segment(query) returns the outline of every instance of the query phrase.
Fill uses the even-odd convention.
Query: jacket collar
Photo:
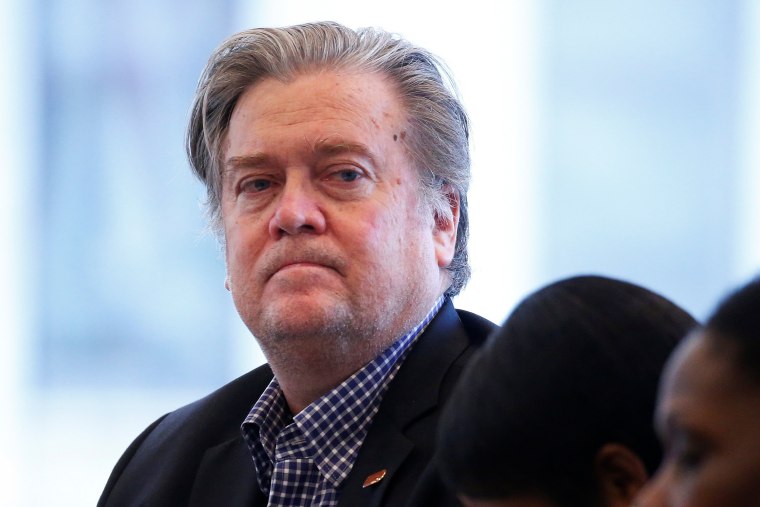
[[[436,407],[441,403],[442,390],[452,366],[469,346],[469,339],[451,302],[448,298],[440,311],[410,352],[385,396],[353,467],[340,492],[339,507],[347,507],[359,505],[370,507],[381,505],[382,500],[397,474],[414,450],[432,455],[437,417]],[[363,488],[366,477],[385,469],[385,477],[379,483]],[[416,422],[424,427],[425,442],[407,432]],[[419,478],[406,474],[405,478],[413,481]]]
[[[340,492],[339,506],[378,506],[397,472],[420,442],[404,433],[407,428],[431,414],[439,403],[442,386],[446,381],[452,365],[467,349],[469,341],[458,315],[448,298],[440,311],[417,341],[386,393],[353,467]],[[189,506],[232,505],[266,506],[267,500],[258,488],[252,459],[243,437],[239,434],[219,445],[207,449],[195,479]],[[386,476],[377,484],[364,488],[364,481],[370,474],[386,469]],[[431,454],[435,428],[434,421],[427,430],[429,441],[424,443],[425,451]],[[263,390],[263,386],[255,392],[257,397]]]

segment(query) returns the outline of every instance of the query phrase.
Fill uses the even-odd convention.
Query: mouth
[[[277,269],[273,275],[279,273],[293,269],[308,268],[334,269],[329,266],[319,263],[307,261],[306,262],[300,261],[291,262],[284,264]]]
[[[277,274],[298,269],[327,269],[341,274],[342,270],[343,262],[335,256],[327,254],[323,252],[301,252],[300,255],[292,255],[274,256],[266,262],[263,268],[264,277],[267,281]]]

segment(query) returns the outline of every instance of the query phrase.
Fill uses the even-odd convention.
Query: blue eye
[[[249,180],[243,183],[242,188],[245,191],[257,192],[261,192],[266,190],[270,188],[272,184],[270,180],[264,179],[252,179],[254,180]]]
[[[370,174],[366,171],[358,164],[346,162],[339,162],[327,167],[320,178],[320,187],[325,193],[334,198],[343,200],[358,199],[368,195],[373,189],[373,179]]]
[[[352,182],[359,178],[360,174],[356,171],[346,169],[348,170],[344,170],[337,172],[338,176],[342,181],[347,182]]]

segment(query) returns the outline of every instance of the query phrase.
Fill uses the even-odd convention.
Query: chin
[[[337,334],[343,335],[355,317],[348,304],[341,302],[332,301],[325,297],[316,298],[311,296],[277,303],[271,303],[261,310],[257,316],[251,319],[244,319],[255,336],[262,342],[272,340],[283,341],[311,340]]]

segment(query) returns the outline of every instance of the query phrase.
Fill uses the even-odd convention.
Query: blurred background
[[[94,506],[115,461],[131,440],[155,418],[206,393],[264,361],[252,338],[239,322],[224,284],[224,263],[214,239],[205,232],[201,186],[189,175],[182,139],[195,84],[209,54],[228,34],[248,27],[333,19],[353,27],[376,25],[398,33],[440,55],[451,68],[472,121],[473,184],[470,196],[472,281],[454,303],[500,322],[524,294],[562,276],[597,272],[637,282],[670,297],[701,318],[726,291],[760,270],[760,2],[749,0],[637,0],[387,1],[365,5],[354,0],[293,1],[193,0],[0,0],[0,435],[0,506]]]

